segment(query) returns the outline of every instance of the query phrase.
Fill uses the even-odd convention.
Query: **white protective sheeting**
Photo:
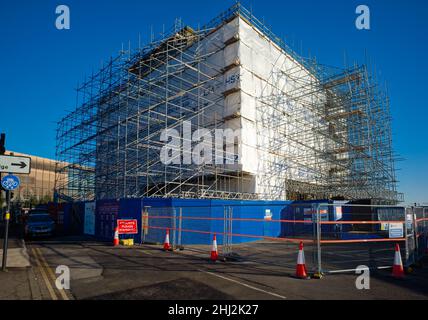
[[[293,96],[302,85],[302,78],[304,83],[310,83],[315,80],[313,75],[257,30],[242,19],[239,19],[239,38],[240,84],[235,86],[240,88],[240,107],[236,107],[237,97],[233,99],[234,111],[239,110],[242,118],[243,139],[242,144],[242,164],[243,170],[256,176],[254,193],[263,194],[265,198],[282,199],[286,198],[285,179],[291,179],[304,182],[313,182],[313,177],[310,166],[313,158],[313,150],[309,147],[300,147],[298,143],[288,143],[284,142],[285,137],[290,136],[315,143],[315,137],[311,130],[311,126],[314,121],[312,114],[304,105],[310,102],[303,99],[296,102]],[[278,97],[274,109],[271,105],[263,104],[263,100],[268,97]],[[303,120],[294,121],[290,114],[303,114]],[[300,132],[305,133],[297,137]]]
[[[211,34],[206,40],[213,46],[218,46],[218,40],[222,38],[223,48],[210,58],[208,62],[223,70],[222,83],[207,93],[208,101],[212,96],[221,94],[225,97],[219,104],[224,106],[222,110],[213,110],[212,117],[223,117],[224,121],[223,127],[239,131],[239,165],[226,165],[227,169],[240,168],[249,178],[236,190],[259,194],[266,199],[286,199],[285,180],[290,179],[305,182],[312,182],[314,178],[312,172],[317,172],[310,165],[314,155],[310,144],[316,139],[311,129],[315,120],[311,111],[304,106],[314,101],[307,101],[303,98],[296,101],[293,96],[298,95],[303,83],[309,83],[316,80],[313,75],[271,41],[241,18],[236,18]],[[305,138],[305,147],[300,146],[298,142],[284,139],[291,136],[296,140]],[[274,105],[263,101],[270,97],[277,97]],[[293,118],[292,114],[300,114],[299,119]],[[320,93],[319,100],[326,99]],[[213,48],[209,47],[206,52]]]

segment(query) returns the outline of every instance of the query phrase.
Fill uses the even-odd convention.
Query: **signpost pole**
[[[5,217],[5,228],[4,239],[3,252],[2,267],[2,271],[5,272],[7,271],[7,261],[8,241],[9,222],[10,218],[10,199],[11,191],[7,191],[7,209]]]
[[[4,155],[6,151],[5,146],[5,141],[6,137],[5,133],[1,133],[0,136],[0,155]],[[3,213],[3,208],[2,193],[3,189],[1,187],[0,189],[0,215],[4,214]],[[2,177],[2,173],[0,169],[0,181]]]

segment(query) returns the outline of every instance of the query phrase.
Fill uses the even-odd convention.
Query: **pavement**
[[[371,273],[370,290],[357,290],[355,283],[358,275],[350,273],[328,275],[320,280],[301,280],[293,277],[297,252],[293,251],[280,250],[272,244],[260,243],[253,246],[244,245],[234,247],[240,255],[240,259],[214,263],[209,262],[209,247],[200,246],[186,247],[184,251],[164,252],[159,245],[143,245],[132,247],[113,247],[108,243],[97,242],[89,238],[64,237],[53,239],[44,239],[26,242],[26,248],[32,267],[20,268],[10,268],[8,273],[0,273],[1,290],[0,299],[69,300],[113,300],[117,299],[126,300],[333,300],[428,300],[428,268],[418,268],[404,280],[393,279],[390,275],[390,270],[383,270]],[[70,290],[59,290],[55,283],[60,273],[56,273],[58,266],[66,266],[70,271]]]
[[[9,233],[7,263],[7,268],[26,268],[31,266],[30,259],[27,252],[22,236],[21,228],[18,225],[10,225]],[[4,225],[2,222],[0,225],[0,236],[1,234],[0,243],[0,268],[2,268],[2,263],[4,239]]]
[[[33,269],[29,268],[15,268],[7,270],[9,272],[4,272],[0,271],[0,281],[1,285],[0,296],[0,300],[41,300],[42,298],[41,291],[37,284],[37,278],[34,273]]]
[[[31,265],[30,257],[28,254],[25,242],[22,238],[21,228],[11,223],[9,231],[7,265],[7,272],[0,271],[0,281],[1,285],[0,296],[0,300],[41,300],[42,296],[39,288],[37,284],[37,278]],[[0,268],[2,268],[4,237],[4,223],[0,223]]]

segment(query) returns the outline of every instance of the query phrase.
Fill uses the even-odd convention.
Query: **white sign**
[[[342,206],[337,206],[336,208],[335,206],[336,217],[336,221],[339,220],[341,220],[343,216],[343,213]]]
[[[6,173],[23,174],[30,174],[31,168],[31,158],[27,157],[7,156],[2,155],[1,157],[0,155],[0,172]]]
[[[267,220],[272,220],[273,215],[270,209],[266,209],[265,212],[265,214],[264,219]]]
[[[389,226],[389,238],[396,239],[405,237],[404,236],[404,228],[403,223],[390,223]]]
[[[411,214],[407,214],[406,224],[406,228],[411,231],[412,229],[413,231],[413,215]]]
[[[89,235],[95,235],[95,202],[87,202],[89,203],[85,203],[85,208],[84,227],[84,234]]]

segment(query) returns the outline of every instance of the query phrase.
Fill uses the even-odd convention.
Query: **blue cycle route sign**
[[[4,189],[10,191],[12,191],[18,188],[20,184],[20,181],[18,177],[13,175],[8,175],[4,177],[3,177],[1,181],[1,184]]]

